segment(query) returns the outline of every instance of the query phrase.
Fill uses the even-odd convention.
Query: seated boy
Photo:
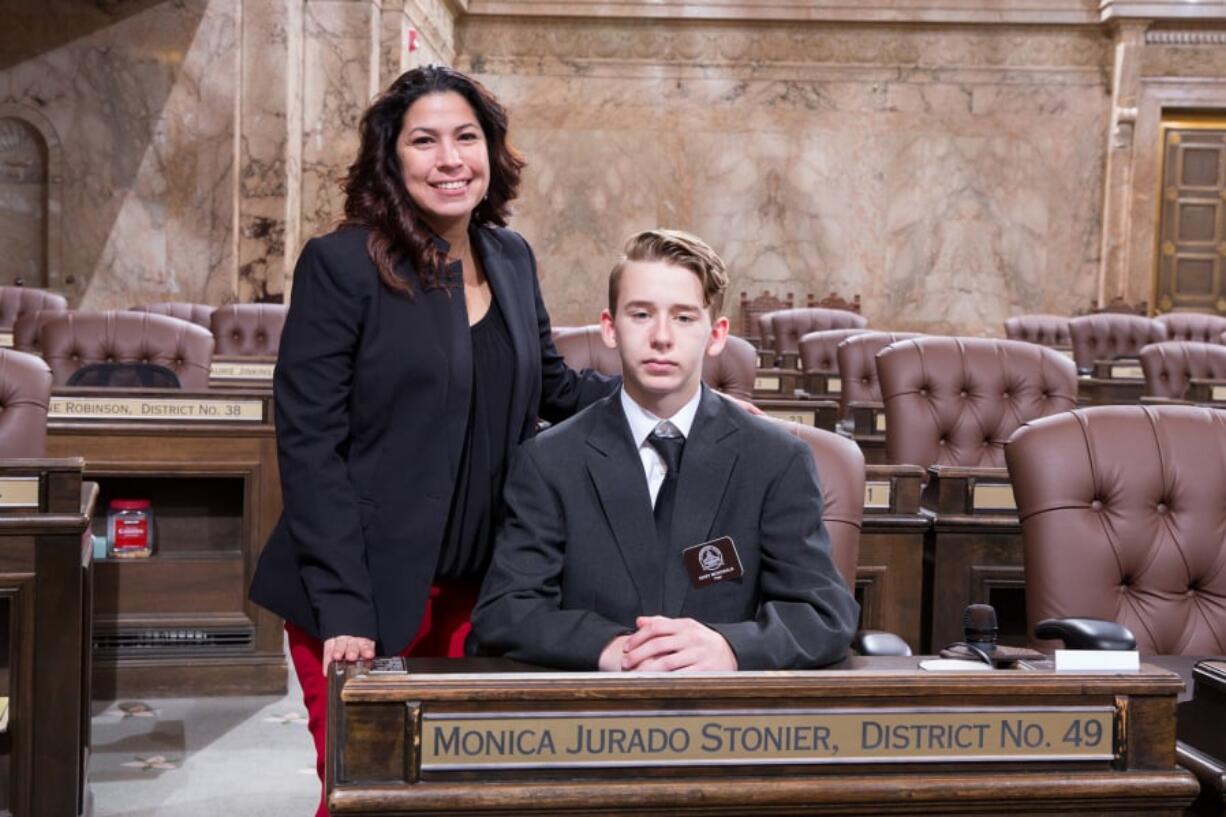
[[[506,514],[472,622],[481,651],[557,668],[648,671],[807,668],[834,662],[845,656],[860,610],[832,563],[815,466],[809,448],[765,418],[752,416],[701,385],[703,357],[718,355],[725,343],[729,322],[720,313],[727,276],[722,260],[703,241],[682,232],[655,229],[632,236],[609,278],[609,306],[601,315],[602,338],[622,359],[623,389],[522,445],[516,453],[505,488]]]

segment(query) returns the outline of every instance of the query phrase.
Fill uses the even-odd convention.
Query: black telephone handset
[[[1036,625],[1035,636],[1040,639],[1061,639],[1067,649],[1102,650],[1135,650],[1137,646],[1136,638],[1128,628],[1115,622],[1090,618],[1054,618],[1041,621]]]

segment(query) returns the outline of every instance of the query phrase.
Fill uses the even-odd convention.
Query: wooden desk
[[[828,400],[769,398],[755,398],[752,402],[766,414],[775,418],[812,426],[829,431],[833,431],[838,421],[838,404]]]
[[[523,667],[495,660],[386,660],[375,674],[369,664],[339,665],[330,678],[327,787],[333,815],[421,814],[828,814],[1067,813],[1175,815],[1197,795],[1197,781],[1175,763],[1175,707],[1182,680],[1149,664],[1131,674],[1061,674],[1038,671],[935,673],[918,671],[915,658],[856,659],[825,671],[634,675],[508,671]]]
[[[1139,403],[1145,391],[1145,383],[1139,360],[1128,358],[1107,361],[1099,361],[1095,363],[1093,376],[1078,378],[1078,403],[1084,405],[1130,405]]]
[[[867,464],[874,465],[886,464],[887,460],[885,447],[887,422],[883,403],[854,402],[847,405],[847,412],[850,422],[850,435],[862,450]]]
[[[1189,383],[1185,398],[1189,402],[1221,408],[1226,408],[1226,381],[1191,379]]]
[[[802,391],[803,379],[804,375],[799,370],[779,367],[780,368],[760,368],[756,370],[753,387],[753,396],[755,401],[760,398],[793,399],[798,391]]]
[[[922,500],[924,511],[932,519],[925,556],[931,570],[931,649],[935,651],[962,638],[962,617],[966,606],[973,603],[991,604],[997,609],[1000,643],[1022,646],[1029,644],[1025,613],[1025,590],[1021,530],[1006,468],[967,468],[931,465]]]
[[[101,495],[93,533],[104,534],[106,510],[112,498],[149,498],[155,519],[156,553],[148,559],[101,560],[95,567],[94,685],[96,697],[284,693],[287,680],[280,619],[247,601],[247,589],[261,549],[280,513],[281,500],[268,392],[198,392],[67,388],[54,391],[49,419],[48,451],[57,456],[83,456],[86,476],[100,483]]]
[[[1204,813],[1222,814],[1226,809],[1226,656],[1200,662],[1189,671],[1190,679],[1188,700],[1181,702],[1178,707],[1177,730],[1178,739],[1177,756],[1180,764],[1192,771],[1201,782],[1202,794],[1200,805]],[[1180,667],[1169,665],[1176,657],[1163,657],[1161,661],[1169,670],[1178,671]]]
[[[0,694],[8,700],[8,726],[0,732],[0,813],[44,817],[73,817],[82,813],[86,803],[90,737],[90,651],[92,551],[89,527],[98,493],[97,485],[82,482],[82,460],[12,460],[0,464],[0,625]]]
[[[837,371],[830,372],[822,371],[806,371],[804,375],[803,386],[805,392],[812,398],[842,401],[842,379]]]
[[[920,492],[925,471],[918,466],[905,465],[893,466],[869,465],[866,470],[865,501],[857,569],[856,594],[861,606],[861,628],[892,632],[905,640],[915,653],[926,650],[930,636],[924,615],[924,568],[925,536],[931,524],[930,518],[920,512]]]

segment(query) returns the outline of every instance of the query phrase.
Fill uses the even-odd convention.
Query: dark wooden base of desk
[[[271,656],[227,656],[223,654],[191,658],[141,660],[126,658],[121,661],[94,660],[92,685],[94,699],[101,700],[136,697],[192,697],[222,695],[285,695],[287,680],[287,664],[283,657]]]
[[[535,782],[530,785],[485,783],[436,784],[390,789],[385,791],[337,792],[330,801],[332,814],[378,814],[471,816],[524,814],[575,815],[628,814],[667,817],[680,814],[695,817],[741,815],[943,815],[952,813],[990,817],[1002,814],[1128,815],[1134,817],[1184,814],[1190,786],[1185,772],[1137,772],[1125,777],[1111,772],[1070,775],[1058,772],[1015,774],[1005,772],[975,777],[949,774],[858,775],[741,777],[724,774],[711,778],[625,781],[579,781]]]

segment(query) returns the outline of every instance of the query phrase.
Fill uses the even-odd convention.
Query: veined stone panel
[[[600,309],[606,273],[628,232],[658,224],[692,230],[712,243],[732,269],[731,290],[860,293],[873,326],[999,335],[1004,318],[1019,312],[1068,312],[1096,297],[1104,156],[1109,113],[1108,40],[1097,28],[845,26],[718,22],[480,18],[463,19],[458,35],[459,66],[486,82],[511,110],[511,136],[530,162],[513,224],[533,242],[553,319],[558,325],[592,323]]]
[[[95,308],[123,307],[145,300],[155,291],[162,299],[199,300],[233,288],[234,141],[233,90],[238,80],[237,0],[188,0],[176,3],[118,4],[103,10],[92,4],[50,6],[30,0],[18,0],[4,41],[20,44],[0,66],[0,103],[37,109],[59,140],[62,158],[62,276],[75,282],[64,290],[76,306]]]

